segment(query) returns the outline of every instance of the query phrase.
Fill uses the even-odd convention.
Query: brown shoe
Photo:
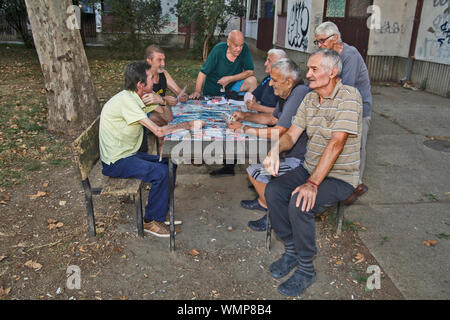
[[[345,200],[344,204],[348,206],[354,203],[357,199],[359,197],[368,191],[368,187],[364,184],[359,184],[355,189],[353,193],[350,197]]]
[[[152,221],[147,223],[144,222],[144,231],[152,234],[158,237],[170,237],[170,229],[166,226],[164,222]]]

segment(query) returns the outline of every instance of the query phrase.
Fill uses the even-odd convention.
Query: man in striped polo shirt
[[[303,100],[289,129],[271,150],[264,162],[265,167],[270,174],[277,176],[280,162],[279,153],[285,150],[289,150],[305,130],[308,137],[304,165],[272,180],[266,187],[265,194],[272,225],[278,237],[284,241],[285,253],[269,267],[271,275],[276,278],[281,278],[287,275],[293,268],[297,267],[292,276],[278,287],[280,293],[290,296],[299,296],[317,279],[312,260],[317,251],[315,240],[315,228],[314,213],[321,212],[322,206],[347,199],[353,192],[359,181],[360,150],[362,123],[362,101],[360,93],[356,88],[343,85],[339,76],[342,69],[342,63],[338,53],[328,49],[320,49],[309,58],[307,77],[313,90]]]

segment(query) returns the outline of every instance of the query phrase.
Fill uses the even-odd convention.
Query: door
[[[373,0],[326,0],[324,10],[323,21],[330,21],[336,24],[340,31],[342,39],[344,42],[357,48],[361,55],[365,60],[367,55],[368,43],[370,31],[367,26],[367,19],[371,15],[367,13],[367,9],[373,2]]]
[[[273,46],[274,19],[273,15],[273,10],[274,2],[271,0],[262,0],[260,3],[261,6],[260,11],[262,12],[261,16],[258,20],[257,41],[256,45],[258,49],[265,51],[270,50]]]

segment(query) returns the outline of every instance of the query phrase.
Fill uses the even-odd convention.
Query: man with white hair
[[[323,206],[343,200],[350,196],[358,184],[359,172],[362,108],[362,100],[359,91],[354,87],[343,85],[339,77],[342,66],[341,59],[335,50],[321,49],[310,56],[307,64],[309,85],[313,92],[308,93],[299,107],[290,127],[269,152],[264,162],[264,166],[269,173],[275,176],[279,175],[280,161],[279,154],[292,148],[305,131],[308,137],[304,164],[283,175],[271,180],[266,188],[265,193],[271,223],[276,234],[284,243],[285,251],[281,258],[271,264],[269,271],[273,277],[279,279],[289,274],[292,269],[297,268],[289,279],[278,286],[279,293],[289,296],[300,296],[316,279],[313,262],[313,258],[317,252],[315,237],[315,213],[322,211]]]
[[[216,45],[209,54],[198,75],[196,82],[195,92],[190,95],[189,99],[198,99],[202,94],[206,96],[216,96],[223,95],[225,91],[233,91],[240,92],[253,91],[257,86],[257,81],[254,75],[254,67],[249,48],[245,42],[242,32],[233,29],[230,33],[226,42],[222,42]]]
[[[361,148],[361,162],[359,183],[353,194],[345,201],[346,206],[352,204],[358,197],[367,192],[368,188],[362,181],[366,159],[366,147],[368,131],[370,126],[371,116],[372,99],[370,81],[368,71],[363,58],[355,47],[349,45],[343,42],[338,27],[332,22],[324,22],[317,27],[315,31],[316,40],[313,42],[320,48],[326,48],[338,52],[342,61],[342,69],[341,78],[344,85],[352,86],[358,89],[361,95],[363,103],[363,116],[362,125]]]
[[[271,78],[269,84],[273,88],[275,95],[279,96],[279,100],[273,113],[234,112],[233,116],[237,121],[229,125],[230,129],[240,130],[247,134],[252,134],[264,138],[275,140],[284,135],[288,130],[291,125],[291,121],[303,99],[310,90],[303,82],[299,68],[291,59],[282,59],[272,64],[270,74]],[[241,206],[246,209],[253,210],[267,211],[267,206],[264,194],[266,186],[270,181],[271,177],[264,169],[263,164],[255,164],[247,167],[248,177],[258,195],[257,199],[249,200],[241,200]],[[297,167],[303,163],[304,157],[306,150],[307,137],[304,133],[299,140],[286,152],[280,165],[279,175],[281,175]],[[263,217],[257,220],[248,222],[248,227],[255,231],[266,231],[267,213]],[[268,125],[273,127],[261,128],[257,129],[242,125],[239,121],[243,120]]]
[[[246,105],[249,110],[266,113],[273,113],[275,107],[278,101],[278,96],[274,94],[274,90],[272,86],[269,85],[270,79],[271,66],[276,62],[282,59],[287,58],[287,54],[283,50],[274,48],[269,50],[267,54],[267,58],[264,64],[265,68],[265,71],[268,75],[263,79],[261,83],[252,93],[253,98],[246,101]]]

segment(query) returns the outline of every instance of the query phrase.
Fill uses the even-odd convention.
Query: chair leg
[[[344,206],[344,201],[339,201],[337,207],[336,227],[336,235],[340,235],[342,230],[343,219],[344,215],[344,210],[345,204]]]
[[[169,173],[169,207],[170,229],[170,252],[171,252],[175,251],[175,236],[174,215],[174,183],[173,179],[174,173],[174,166],[172,161],[169,157],[168,165]]]
[[[265,246],[268,251],[270,252],[271,239],[272,229],[269,216],[269,212],[267,212],[266,230]]]
[[[89,179],[87,179],[82,181],[82,183],[85,195],[85,203],[87,215],[87,220],[89,233],[92,237],[96,236],[96,229],[95,224],[94,211],[92,197],[91,185],[90,184]]]
[[[143,228],[143,224],[142,205],[142,196],[141,187],[140,185],[137,195],[135,196],[136,216],[137,228],[138,232],[138,236],[143,237],[144,235]]]

